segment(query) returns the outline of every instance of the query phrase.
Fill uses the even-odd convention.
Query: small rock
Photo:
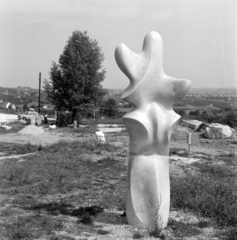
[[[18,163],[23,162],[27,160],[21,159],[17,162],[20,162]]]

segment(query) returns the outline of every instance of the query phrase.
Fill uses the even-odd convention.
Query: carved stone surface
[[[173,111],[173,105],[176,100],[182,98],[190,88],[191,82],[187,80],[171,78],[164,73],[162,66],[162,40],[159,34],[155,32],[151,32],[144,38],[143,48],[141,54],[136,54],[123,44],[120,44],[115,51],[115,58],[118,65],[121,70],[130,79],[130,84],[123,93],[122,98],[133,105],[132,111],[123,117],[123,121],[128,131],[130,140],[129,163],[128,170],[126,204],[126,211],[128,223],[140,228],[150,229],[163,228],[167,225],[169,213],[170,201],[169,159],[169,145],[171,133],[180,116]]]

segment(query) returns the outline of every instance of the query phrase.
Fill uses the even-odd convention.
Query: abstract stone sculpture
[[[123,121],[129,133],[130,143],[126,202],[126,211],[128,223],[140,228],[154,230],[158,228],[162,229],[167,226],[170,203],[169,157],[169,145],[171,133],[180,116],[173,111],[173,105],[176,100],[182,98],[190,88],[191,82],[188,80],[175,79],[168,76],[163,72],[162,63],[162,40],[159,34],[155,32],[148,33],[144,40],[142,53],[138,54],[133,52],[122,43],[116,48],[115,55],[116,62],[121,70],[130,80],[130,84],[124,92],[121,98],[133,105],[132,111],[123,117]]]

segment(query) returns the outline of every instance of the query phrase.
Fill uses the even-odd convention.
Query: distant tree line
[[[185,110],[181,109],[175,111],[184,118],[189,118],[199,120],[208,123],[219,123],[225,125],[227,125],[233,128],[237,128],[237,113],[232,112],[225,115],[223,114],[224,115],[219,114],[222,112],[221,110],[217,111],[212,111],[210,112],[206,111],[202,111],[202,112],[199,110],[190,111],[188,115],[186,115]]]

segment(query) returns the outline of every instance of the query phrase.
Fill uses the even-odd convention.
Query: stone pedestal
[[[129,133],[130,142],[127,191],[126,202],[126,210],[128,223],[138,227],[152,230],[166,227],[168,221],[170,201],[169,162],[169,143],[172,130],[175,125],[181,117],[173,111],[173,105],[176,100],[181,98],[186,94],[189,89],[191,84],[189,80],[171,78],[163,72],[162,63],[162,40],[159,34],[155,32],[151,32],[145,37],[141,54],[134,53],[123,44],[121,44],[116,48],[115,57],[117,63],[119,67],[130,80],[130,84],[124,92],[121,98],[133,105],[132,111],[123,117],[123,121]]]

